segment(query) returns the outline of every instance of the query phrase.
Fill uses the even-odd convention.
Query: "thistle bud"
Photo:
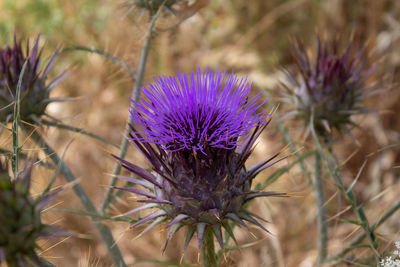
[[[6,123],[12,118],[13,112],[13,105],[16,96],[18,83],[21,75],[20,100],[20,116],[23,121],[32,122],[34,117],[38,118],[43,115],[48,104],[52,101],[49,97],[50,90],[65,77],[65,73],[61,73],[52,81],[47,84],[46,80],[49,72],[58,56],[58,50],[54,51],[45,67],[41,71],[40,66],[42,52],[39,48],[39,37],[37,37],[31,50],[28,39],[25,51],[25,53],[21,41],[18,41],[14,35],[14,47],[6,46],[0,50],[0,122]],[[26,66],[23,73],[21,72],[26,61]]]
[[[144,204],[126,213],[129,214],[147,209],[156,210],[135,223],[133,228],[151,221],[142,233],[165,221],[169,231],[166,244],[181,227],[187,227],[186,247],[195,232],[197,232],[198,248],[202,247],[204,236],[207,231],[212,231],[223,249],[222,227],[226,229],[235,241],[228,220],[247,228],[246,221],[266,230],[258,220],[259,216],[248,211],[244,204],[257,197],[280,196],[284,194],[251,190],[253,178],[259,173],[276,162],[276,155],[248,168],[244,166],[251,153],[254,143],[268,123],[269,114],[265,112],[257,112],[263,103],[258,103],[260,93],[250,99],[251,88],[246,79],[240,79],[232,73],[226,78],[226,73],[210,71],[203,72],[199,70],[189,76],[181,73],[176,77],[160,77],[146,87],[142,88],[143,98],[138,102],[132,101],[131,115],[134,122],[130,136],[134,145],[145,156],[152,169],[152,173],[118,157],[124,168],[140,178],[118,177],[144,188],[117,188],[144,197],[139,202]]]
[[[50,225],[43,224],[41,220],[41,212],[57,195],[62,189],[55,190],[50,193],[35,199],[32,198],[29,192],[31,180],[32,162],[27,160],[23,169],[13,181],[8,174],[7,165],[4,161],[0,161],[0,258],[0,263],[7,262],[8,266],[29,266],[33,263],[37,266],[43,266],[35,251],[38,247],[37,242],[37,238],[48,238],[54,235],[70,235],[66,232]]]
[[[364,47],[355,53],[354,52],[350,43],[343,53],[339,51],[337,42],[326,42],[322,43],[318,37],[318,47],[314,55],[315,61],[307,54],[306,49],[299,43],[293,46],[293,52],[300,78],[288,72],[288,78],[291,83],[287,88],[290,95],[286,95],[290,100],[295,110],[295,114],[301,117],[307,126],[310,123],[312,118],[317,133],[321,136],[327,136],[333,128],[340,132],[344,131],[349,133],[348,126],[356,124],[351,120],[351,116],[363,113],[369,112],[363,105],[363,99],[380,92],[384,89],[379,87],[381,83],[368,84],[367,81],[375,66],[368,66]]]

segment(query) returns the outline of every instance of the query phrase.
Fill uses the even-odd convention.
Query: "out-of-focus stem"
[[[350,204],[354,212],[358,219],[361,226],[365,232],[369,240],[372,251],[373,250],[377,263],[379,263],[380,257],[378,250],[378,244],[375,237],[374,230],[370,225],[363,209],[362,205],[358,205],[354,194],[352,188],[352,186],[347,189],[345,187],[341,177],[338,172],[337,166],[332,166],[330,161],[332,160],[336,161],[336,157],[332,151],[332,149],[329,149],[328,156],[324,153],[314,126],[313,117],[310,124],[311,131],[315,144],[317,151],[321,157],[326,163],[328,169],[334,179],[337,186],[339,190],[343,192],[346,199]]]
[[[376,229],[378,227],[393,215],[396,211],[400,209],[400,200],[399,200],[388,209],[386,211],[379,219],[374,222],[371,226],[372,229]],[[367,235],[365,231],[362,233],[350,242],[343,250],[338,253],[333,257],[332,256],[332,260],[337,259],[339,259],[343,257],[355,246],[361,242]]]
[[[217,267],[217,262],[215,252],[213,234],[211,227],[207,227],[201,252],[202,263],[203,267]]]
[[[398,200],[398,201],[388,208],[382,216],[371,225],[371,229],[375,230],[388,219],[397,211],[400,209],[400,200]],[[344,257],[347,253],[353,249],[353,247],[360,243],[367,235],[367,233],[363,232],[350,242],[345,248],[334,256],[329,259],[329,261],[340,260],[340,258]],[[393,148],[394,147],[398,147],[400,144],[391,144],[379,150],[378,152],[384,151],[384,150]],[[331,148],[330,151],[332,151]]]
[[[315,186],[314,190],[317,207],[318,212],[317,216],[318,234],[318,251],[317,266],[322,266],[325,260],[327,255],[328,235],[328,231],[326,217],[325,197],[323,189],[321,156],[317,153],[315,155]]]
[[[57,122],[55,122],[44,120],[42,118],[41,123],[48,126],[55,127],[61,129],[67,130],[81,134],[91,137],[100,141],[106,144],[119,148],[118,146],[109,141],[104,138],[93,133],[91,133],[83,129],[75,127]]]
[[[364,230],[369,241],[371,247],[374,253],[378,265],[380,258],[378,248],[378,244],[375,237],[374,229],[369,223],[365,213],[362,205],[357,205],[356,197],[353,192],[352,187],[344,191],[346,199],[351,205],[357,217],[360,222],[360,225]],[[328,151],[329,155],[333,160],[335,165],[335,169],[333,173],[335,174],[334,179],[335,177],[336,182],[340,187],[344,189],[344,185],[340,175],[337,172],[338,161],[335,154],[333,153],[332,149],[329,144]]]
[[[22,81],[25,71],[28,60],[26,60],[22,68],[21,72],[19,76],[17,87],[16,96],[14,100],[15,101],[14,106],[13,118],[12,129],[12,137],[13,153],[11,158],[11,162],[14,175],[15,179],[17,177],[18,173],[19,156],[20,148],[18,143],[19,135],[19,128],[18,126],[20,122],[20,98]]]
[[[285,126],[278,111],[277,110],[277,105],[273,102],[270,99],[271,99],[271,95],[268,91],[264,90],[263,89],[263,93],[269,100],[267,102],[268,106],[272,109],[276,109],[273,113],[276,120],[274,119],[276,122],[277,128],[282,134],[284,144],[288,144],[291,151],[295,156],[298,161],[299,159],[299,164],[305,177],[306,177],[308,183],[311,184],[311,179],[305,163],[297,151],[298,150],[296,147],[295,143],[290,136],[288,128]]]
[[[152,36],[156,21],[161,11],[161,7],[154,16],[153,14],[147,30],[144,44],[140,54],[140,59],[138,64],[137,77],[136,82],[133,89],[131,98],[132,97],[136,103],[139,99],[140,92],[140,88],[142,85],[147,59],[149,53]],[[120,174],[121,170],[121,165],[117,162],[114,166],[112,174],[113,174],[109,184],[109,187],[106,192],[101,208],[101,211],[104,215],[113,200],[113,188],[116,184],[117,180],[116,176]],[[133,122],[132,116],[128,116],[128,120],[125,127],[125,130],[123,134],[123,138],[121,142],[120,149],[119,157],[123,159],[126,155],[128,147],[129,142],[127,139],[130,130],[130,126]]]
[[[69,168],[62,160],[53,149],[53,148],[49,146],[39,133],[37,133],[35,129],[29,128],[30,132],[32,130],[31,137],[41,148],[46,154],[53,162],[56,166],[60,166],[60,171],[68,182],[76,182],[76,178],[72,172]],[[103,240],[108,250],[110,255],[116,266],[121,267],[126,267],[126,263],[125,263],[118,247],[116,244],[114,239],[110,230],[106,225],[102,224],[100,220],[94,216],[91,217]],[[76,183],[73,187],[74,192],[78,196],[86,210],[91,213],[98,214],[98,212],[86,193],[79,183]]]

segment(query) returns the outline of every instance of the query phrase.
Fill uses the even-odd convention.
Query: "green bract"
[[[38,266],[43,266],[35,251],[38,247],[36,239],[49,237],[52,235],[70,235],[61,229],[41,223],[41,212],[56,196],[62,189],[60,188],[36,199],[32,198],[29,192],[31,177],[32,165],[32,161],[27,161],[23,169],[13,181],[9,176],[6,163],[0,161],[0,257],[0,264],[4,261],[10,266],[30,266],[35,263]]]

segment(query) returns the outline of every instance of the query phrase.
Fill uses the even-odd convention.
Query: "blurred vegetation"
[[[21,35],[30,36],[34,34],[42,34],[48,37],[52,42],[64,40],[70,40],[71,43],[78,41],[79,36],[84,36],[89,37],[90,42],[95,41],[94,37],[98,37],[102,35],[111,12],[110,7],[101,1],[86,0],[78,1],[59,1],[37,0],[33,1],[29,0],[5,0],[0,3],[2,14],[0,21],[0,32],[2,41],[9,40],[14,31]]]

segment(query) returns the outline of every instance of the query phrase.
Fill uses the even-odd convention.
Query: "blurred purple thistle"
[[[57,100],[49,98],[50,90],[67,76],[68,72],[62,72],[50,82],[46,83],[47,76],[58,56],[58,52],[56,49],[50,57],[46,66],[41,71],[40,66],[42,52],[39,48],[39,35],[35,40],[32,49],[30,49],[29,39],[27,42],[25,52],[23,50],[22,42],[17,40],[14,34],[14,47],[6,46],[0,49],[0,121],[4,123],[9,121],[13,113],[13,106],[12,104],[15,99],[18,81],[25,61],[27,61],[26,69],[23,75],[21,84],[20,115],[22,120],[32,122],[34,116],[39,117],[44,114],[46,108],[49,103]]]
[[[132,102],[131,115],[135,122],[130,135],[131,140],[151,165],[152,171],[147,171],[123,159],[116,157],[127,170],[141,178],[118,177],[144,188],[117,188],[145,197],[139,201],[144,205],[125,213],[130,214],[142,210],[156,208],[154,212],[135,223],[133,228],[150,221],[143,233],[166,220],[169,231],[166,244],[178,230],[184,226],[188,228],[185,248],[197,230],[198,246],[202,247],[204,236],[207,231],[212,231],[223,249],[223,242],[221,228],[225,228],[231,237],[235,240],[228,223],[229,219],[247,228],[245,220],[267,230],[257,220],[259,216],[246,210],[244,204],[254,198],[266,196],[285,196],[279,193],[255,191],[251,190],[252,179],[260,172],[278,161],[278,153],[272,157],[246,169],[245,163],[252,151],[257,138],[268,124],[270,114],[257,111],[263,103],[258,104],[259,94],[250,99],[250,86],[245,78],[240,79],[232,73],[226,79],[226,73],[209,69],[204,73],[200,69],[190,75],[180,73],[175,77],[160,77],[147,87],[141,88],[144,96],[139,103]]]
[[[364,99],[383,91],[380,81],[372,84],[367,84],[367,80],[376,67],[376,65],[369,66],[364,47],[360,49],[353,56],[353,43],[349,44],[343,54],[338,51],[338,42],[321,42],[319,37],[317,37],[318,45],[315,55],[315,62],[310,58],[302,44],[298,42],[293,45],[293,54],[296,61],[300,79],[295,78],[297,76],[287,72],[289,81],[293,84],[290,86],[285,86],[288,91],[287,98],[290,98],[295,107],[295,114],[302,116],[306,125],[310,123],[311,116],[313,114],[316,131],[323,136],[330,132],[332,128],[349,133],[348,125],[355,125],[350,116],[370,112],[373,110],[365,109],[362,103]]]

